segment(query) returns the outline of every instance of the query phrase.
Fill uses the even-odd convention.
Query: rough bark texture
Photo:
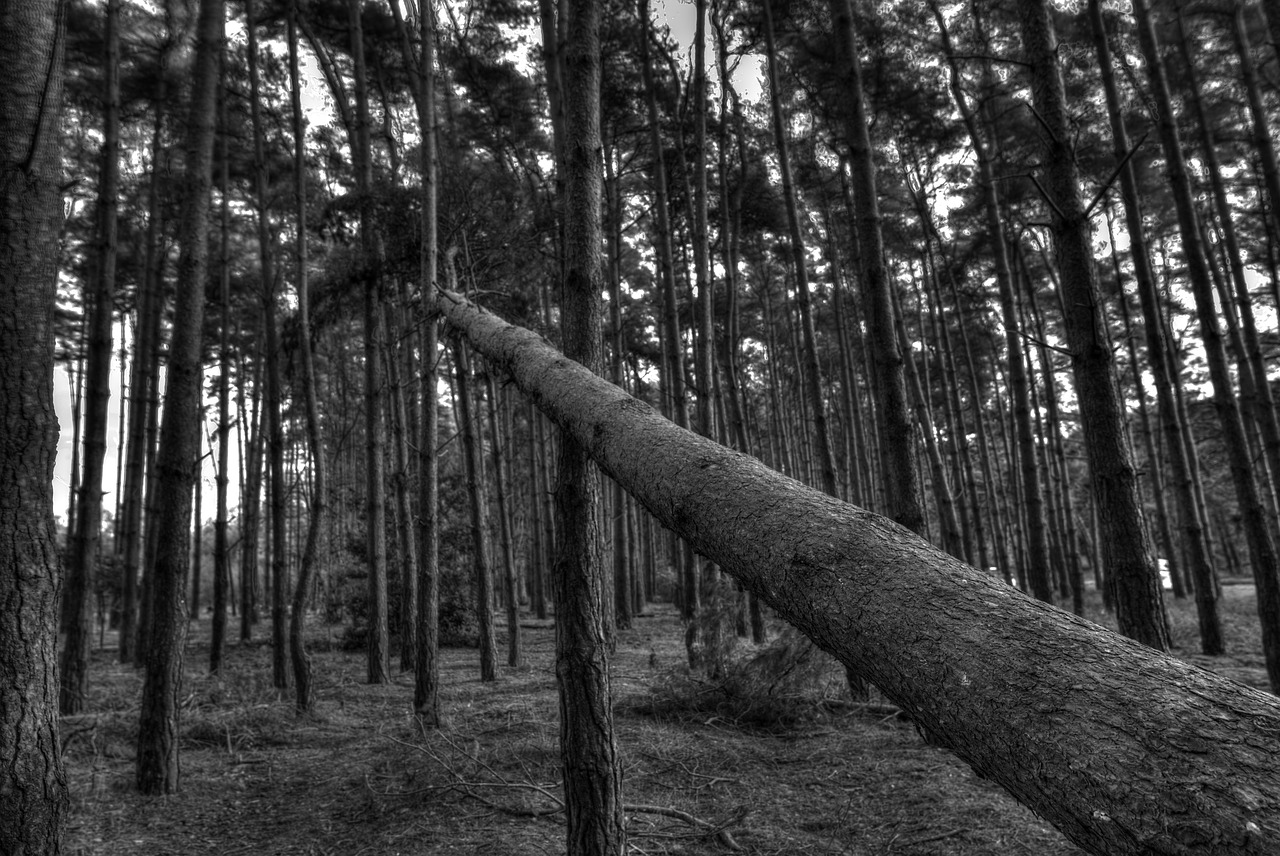
[[[591,466],[583,436],[567,431],[560,436],[557,478],[554,499],[559,535],[555,568],[556,665],[560,713],[560,740],[569,856],[620,856],[627,848],[622,808],[621,769],[613,727],[612,699],[604,609],[606,601],[599,537],[600,500],[598,475]],[[601,206],[603,175],[600,130],[600,4],[598,0],[568,0],[568,38],[563,54],[565,105],[565,265],[561,330],[565,354],[585,376],[595,378],[601,367],[601,336],[603,279]]]
[[[52,485],[58,430],[53,403],[53,322],[60,207],[59,119],[63,85],[63,2],[0,3],[0,211],[0,854],[57,854],[67,805],[66,784],[62,768],[57,719],[58,680],[55,645],[60,568],[54,533]]]
[[[484,355],[651,512],[840,660],[864,674],[907,711],[934,743],[950,750],[1036,811],[1089,852],[1097,854],[1266,854],[1280,849],[1280,700],[1165,655],[1032,598],[952,558],[887,519],[823,495],[748,458],[675,426],[648,407],[560,354],[536,336],[445,293],[437,301],[446,315]]]
[[[139,790],[150,795],[178,790],[178,736],[183,648],[187,624],[183,587],[190,556],[192,486],[196,477],[202,384],[201,341],[207,262],[216,97],[224,15],[224,0],[201,0],[186,149],[187,161],[179,240],[178,293],[168,365],[165,407],[156,465],[158,473],[155,563],[152,570],[152,599],[137,751],[136,780]]]
[[[1125,421],[1099,294],[1088,214],[1081,199],[1079,179],[1062,82],[1057,62],[1057,41],[1046,0],[1028,0],[1019,5],[1023,46],[1030,69],[1035,109],[1044,125],[1044,189],[1051,216],[1051,229],[1060,280],[1061,300],[1092,485],[1102,525],[1104,562],[1122,633],[1160,650],[1168,650],[1170,641],[1159,576],[1139,496],[1137,476],[1124,429]]]

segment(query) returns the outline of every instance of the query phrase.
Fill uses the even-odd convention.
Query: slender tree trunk
[[[875,394],[878,399],[878,432],[881,450],[882,475],[890,517],[918,534],[924,530],[925,520],[917,471],[914,430],[909,416],[902,355],[894,329],[890,282],[885,269],[875,167],[863,97],[862,74],[858,57],[850,0],[830,0],[829,6],[835,37],[838,75],[844,94],[842,109],[844,142],[850,152],[859,246],[862,263],[861,276]]]
[[[977,160],[988,233],[992,248],[1004,330],[1015,438],[1020,465],[1020,485],[1027,523],[1025,529],[1029,554],[1024,572],[1036,597],[1052,602],[1052,592],[1049,576],[1049,558],[1047,528],[1044,510],[1044,495],[1035,458],[1028,385],[1027,367],[1022,354],[1021,325],[1018,319],[991,150],[983,138],[975,115],[963,90],[954,50],[943,18],[934,0],[928,2],[938,24],[950,71],[950,84],[955,102],[965,124]]]
[[[364,318],[364,401],[368,576],[367,681],[373,685],[390,682],[385,517],[384,425],[381,416],[381,401],[384,391],[379,362],[381,347],[379,340],[381,293],[381,274],[374,230],[372,198],[372,170],[364,41],[360,0],[349,0],[348,5],[356,106],[351,140],[356,163],[357,191],[359,199]]]
[[[308,255],[306,206],[305,130],[306,126],[302,109],[296,22],[301,10],[299,0],[293,0],[288,11],[288,30],[291,107],[294,142],[296,257],[295,285],[297,293],[301,384],[303,391],[312,482],[305,542],[290,606],[289,644],[295,689],[295,708],[300,714],[314,709],[311,665],[304,643],[305,605],[313,577],[328,503],[327,464],[319,412],[318,393],[310,326],[310,300],[307,263]]]
[[[475,608],[479,626],[480,677],[483,682],[497,679],[496,648],[493,608],[493,577],[489,554],[486,498],[480,436],[477,426],[477,409],[473,402],[474,380],[470,372],[468,354],[457,339],[452,343],[457,381],[457,411],[455,416],[462,438],[464,464],[467,478],[470,509],[472,560],[476,581],[476,601]]]
[[[486,375],[487,399],[487,410],[493,458],[494,481],[499,519],[500,545],[503,555],[503,579],[508,631],[508,665],[515,669],[523,665],[523,659],[519,618],[518,576],[515,562],[511,520],[508,505],[508,491],[501,450],[503,445],[499,432],[496,385],[492,373]]]
[[[105,11],[103,85],[104,127],[98,188],[98,243],[95,262],[94,291],[88,329],[88,349],[85,374],[86,397],[83,472],[78,484],[77,512],[64,594],[64,612],[68,619],[62,644],[60,710],[63,715],[82,712],[88,685],[88,657],[91,638],[91,590],[101,534],[103,471],[106,450],[116,272],[120,134],[119,28],[120,0],[108,0]]]
[[[0,452],[0,675],[0,831],[0,852],[36,856],[57,856],[68,805],[57,719],[58,674],[56,656],[60,563],[53,523],[53,475],[58,436],[54,402],[54,325],[62,171],[59,158],[64,66],[66,4],[54,0],[0,5],[0,156],[0,425],[4,426]]]
[[[439,575],[438,542],[439,527],[438,504],[438,324],[429,307],[437,282],[438,216],[437,208],[438,180],[434,51],[435,35],[434,2],[419,2],[419,31],[421,50],[419,73],[421,92],[418,117],[422,135],[422,226],[420,260],[420,299],[418,321],[421,339],[421,437],[419,441],[419,571],[417,629],[418,652],[415,660],[414,713],[425,727],[440,726],[438,629]]]
[[[1155,279],[1151,266],[1136,181],[1131,163],[1126,163],[1130,148],[1112,68],[1109,46],[1098,0],[1089,0],[1089,14],[1106,96],[1116,159],[1121,165],[1119,178],[1134,271],[1143,318],[1149,365],[1156,389],[1159,414],[1179,505],[1184,542],[1195,587],[1202,651],[1206,654],[1221,654],[1224,646],[1213,581],[1214,574],[1202,519],[1195,497],[1192,462],[1189,458],[1175,393],[1174,374],[1168,358],[1168,348]]]
[[[220,190],[219,265],[219,354],[216,495],[214,547],[214,580],[209,669],[211,675],[217,675],[221,670],[225,646],[228,590],[231,578],[231,551],[228,533],[228,504],[230,433],[232,424],[230,411],[231,323],[229,240],[230,225],[229,170],[227,120],[227,93],[224,73],[219,95],[219,109],[222,132],[219,139],[221,149],[219,185]]]
[[[284,474],[283,391],[280,344],[278,331],[274,257],[275,247],[271,232],[267,203],[268,177],[259,83],[257,30],[254,0],[246,0],[251,120],[253,131],[255,191],[262,297],[264,310],[266,391],[265,406],[267,460],[270,473],[269,496],[269,519],[271,542],[268,561],[271,573],[272,661],[273,686],[279,689],[288,688],[287,631],[285,598],[286,578],[286,487]]]
[[[1185,257],[1194,294],[1217,412],[1251,555],[1265,658],[1272,692],[1280,692],[1280,568],[1268,524],[1267,515],[1254,476],[1239,408],[1234,396],[1208,272],[1198,235],[1193,199],[1155,35],[1144,0],[1132,0],[1140,43],[1155,99],[1168,178],[1174,194]]]
[[[202,379],[201,346],[209,228],[209,209],[219,64],[223,33],[224,0],[200,0],[186,149],[187,156],[179,239],[178,292],[168,364],[164,415],[156,464],[159,475],[157,484],[156,555],[152,573],[151,626],[145,660],[135,782],[143,794],[173,793],[179,786],[178,740],[183,652],[186,624],[183,584],[189,553],[192,486],[194,482]]]

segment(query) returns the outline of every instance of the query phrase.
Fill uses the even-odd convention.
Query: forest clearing
[[[475,649],[444,650],[441,701],[449,722],[438,732],[420,730],[411,713],[411,683],[404,674],[386,686],[364,684],[362,653],[339,651],[340,626],[314,629],[318,703],[315,717],[296,719],[291,704],[270,687],[269,651],[260,643],[230,648],[224,677],[189,673],[182,719],[184,789],[167,797],[140,797],[131,788],[139,674],[96,653],[103,678],[94,688],[93,713],[63,722],[73,800],[65,851],[75,856],[154,856],[197,853],[318,856],[561,853],[564,815],[554,810],[559,777],[551,623],[526,619],[528,666],[491,683],[479,682]],[[760,698],[734,697],[687,676],[678,615],[658,605],[621,633],[612,666],[626,803],[675,809],[727,830],[737,848],[677,817],[628,811],[629,852],[656,854],[796,854],[800,856],[1050,856],[1081,853],[1055,830],[949,754],[929,744],[882,699],[854,705],[832,660],[814,651],[826,666],[800,665],[801,681],[775,674],[754,678]],[[1255,686],[1266,687],[1250,587],[1242,583],[1224,586],[1223,610],[1234,654],[1214,659],[1195,656],[1194,617],[1185,604],[1170,611],[1174,641],[1189,658]],[[200,661],[207,619],[193,633],[191,658]]]

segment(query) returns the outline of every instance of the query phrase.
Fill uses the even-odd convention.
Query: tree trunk
[[[361,245],[361,279],[363,287],[364,383],[364,414],[366,455],[367,599],[367,681],[372,684],[388,683],[390,679],[385,520],[386,512],[383,421],[381,417],[381,401],[384,391],[379,362],[381,347],[378,339],[381,326],[381,276],[373,217],[372,170],[364,41],[360,0],[348,0],[349,32],[352,55],[356,105],[351,140],[356,169]]]
[[[1271,760],[1280,750],[1280,701],[1156,651],[1035,600],[954,559],[884,518],[820,494],[742,455],[672,425],[653,410],[555,352],[536,335],[513,327],[449,293],[437,300],[444,314],[475,346],[653,513],[842,662],[865,674],[910,715],[932,742],[951,751],[1045,818],[1088,852],[1110,856],[1163,853],[1193,854],[1272,853],[1280,846],[1280,771]]]
[[[559,533],[555,575],[556,654],[555,665],[559,698],[561,759],[563,772],[568,856],[619,856],[627,850],[622,798],[622,771],[613,728],[612,697],[604,614],[606,576],[601,565],[599,535],[600,498],[598,480],[581,436],[567,432],[560,434],[555,509]],[[569,0],[567,7],[567,39],[562,56],[565,82],[564,168],[565,256],[561,329],[565,361],[593,379],[600,370],[603,278],[601,205],[603,175],[600,138],[601,4],[596,0]]]
[[[312,480],[308,522],[303,551],[290,605],[289,648],[295,687],[295,709],[300,713],[310,712],[314,707],[311,666],[304,642],[305,602],[314,572],[327,505],[327,465],[319,415],[318,393],[310,326],[310,299],[307,272],[307,237],[305,167],[305,122],[302,108],[296,21],[300,5],[294,0],[288,10],[288,43],[292,122],[294,139],[296,258],[296,288],[297,292],[301,383],[303,390]]]
[[[1235,399],[1207,267],[1199,239],[1191,189],[1155,35],[1144,0],[1132,0],[1139,38],[1154,95],[1168,177],[1173,191],[1190,282],[1194,295],[1212,385],[1214,402],[1250,550],[1265,657],[1271,690],[1280,694],[1280,568],[1265,509],[1256,482],[1238,405]]]
[[[1184,542],[1195,586],[1202,650],[1206,654],[1221,654],[1224,648],[1213,585],[1213,571],[1202,519],[1195,498],[1192,468],[1188,455],[1177,405],[1155,278],[1152,271],[1136,180],[1131,163],[1125,163],[1130,148],[1111,63],[1110,51],[1098,0],[1089,0],[1089,14],[1106,96],[1116,159],[1122,165],[1119,177],[1136,283],[1142,311],[1149,365],[1157,393],[1159,414],[1172,473],[1173,485],[1179,501]]]
[[[0,675],[0,832],[0,853],[54,856],[60,852],[60,837],[68,805],[57,719],[58,675],[56,657],[60,563],[53,524],[53,472],[59,431],[53,400],[54,364],[54,317],[61,216],[59,151],[64,70],[66,5],[54,0],[0,5],[0,153],[0,422],[5,428],[0,447]]]
[[[101,531],[103,467],[106,449],[116,271],[119,180],[119,22],[120,0],[109,0],[106,5],[104,39],[104,127],[98,190],[98,228],[94,294],[88,329],[88,348],[84,381],[86,390],[83,471],[78,483],[78,496],[71,555],[64,594],[64,613],[67,617],[61,657],[60,712],[65,715],[82,712],[88,685],[88,657],[91,634],[90,590],[92,586]]]
[[[1042,600],[1052,602],[1052,591],[1049,578],[1049,557],[1043,491],[1035,462],[1034,437],[1031,425],[1027,367],[1022,355],[1021,328],[1017,313],[991,149],[983,138],[975,115],[963,90],[956,57],[945,22],[935,0],[928,0],[938,25],[950,72],[950,88],[967,130],[977,160],[989,240],[991,244],[1004,329],[1017,457],[1021,465],[1020,486],[1027,523],[1025,530],[1029,556],[1024,570],[1019,564],[1020,574],[1029,578],[1033,593]]]
[[[220,123],[223,131],[219,138],[220,154],[219,299],[220,308],[218,349],[219,353],[216,492],[214,548],[214,581],[209,668],[210,675],[220,673],[225,647],[228,591],[231,579],[231,550],[229,536],[228,503],[230,435],[232,424],[230,410],[230,373],[231,365],[230,330],[231,320],[229,238],[230,226],[229,172],[227,121],[227,93],[224,74],[219,96]]]
[[[830,0],[829,6],[835,35],[838,74],[844,95],[842,110],[844,142],[850,153],[860,255],[862,260],[861,281],[864,297],[873,385],[878,401],[877,413],[884,486],[890,517],[918,534],[924,530],[925,520],[917,469],[914,428],[910,419],[902,354],[895,334],[890,290],[893,286],[886,273],[883,256],[883,241],[876,183],[876,171],[863,98],[862,76],[853,25],[851,0]]]
[[[501,549],[503,554],[503,580],[508,630],[508,665],[514,668],[521,666],[523,662],[519,616],[518,577],[515,560],[506,476],[502,457],[497,404],[497,387],[491,373],[486,376],[487,410],[491,441]]]
[[[223,36],[224,0],[202,0],[200,6],[187,138],[187,161],[179,239],[178,295],[167,369],[167,390],[156,465],[159,476],[157,484],[156,553],[152,573],[152,604],[148,647],[146,651],[135,781],[143,794],[175,793],[179,786],[178,742],[183,650],[187,625],[182,592],[189,552],[192,488],[196,475],[200,401],[202,389],[201,344],[207,262],[210,198],[219,62]]]
[[[493,681],[497,678],[496,647],[493,607],[493,576],[489,556],[487,510],[481,449],[482,440],[477,429],[477,410],[473,400],[475,382],[469,368],[469,357],[459,340],[453,342],[454,361],[457,378],[457,411],[454,416],[462,437],[462,451],[468,487],[471,536],[472,560],[476,583],[475,609],[479,627],[480,679],[484,681]]]

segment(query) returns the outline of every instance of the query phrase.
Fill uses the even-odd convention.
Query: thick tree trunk
[[[175,792],[179,786],[178,741],[183,649],[187,625],[182,593],[189,553],[192,488],[196,475],[200,400],[202,389],[201,344],[207,262],[210,197],[218,73],[224,21],[224,0],[201,0],[187,142],[187,162],[180,233],[179,288],[167,372],[165,408],[156,465],[159,476],[157,485],[156,552],[152,573],[152,601],[137,750],[136,783],[141,793],[152,794]]]
[[[0,217],[0,423],[4,440],[0,442],[0,676],[0,814],[0,853],[49,856],[59,853],[61,832],[68,805],[58,732],[57,609],[61,570],[53,524],[53,472],[59,431],[53,400],[56,266],[61,209],[59,195],[65,4],[56,0],[0,4]]]
[[[554,506],[559,532],[555,563],[556,671],[559,701],[561,758],[566,819],[567,856],[620,856],[627,850],[622,798],[622,772],[613,726],[612,699],[605,614],[607,577],[601,565],[599,534],[600,501],[598,475],[589,459],[585,440],[575,433],[561,432]],[[613,389],[595,375],[602,369],[600,332],[603,284],[601,203],[603,176],[600,128],[601,46],[601,4],[598,0],[568,0],[566,13],[567,37],[562,57],[565,81],[564,165],[565,259],[561,329],[565,355],[580,372]]]
[[[1280,849],[1280,771],[1272,761],[1280,749],[1280,701],[1153,650],[1029,597],[939,551],[887,519],[827,497],[746,457],[676,427],[645,405],[553,350],[542,340],[446,293],[437,300],[442,312],[475,346],[652,513],[841,661],[866,675],[913,718],[933,742],[950,750],[1094,854],[1268,854]]]

